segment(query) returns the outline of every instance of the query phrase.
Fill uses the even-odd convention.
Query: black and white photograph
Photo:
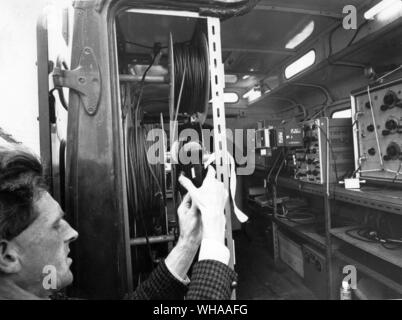
[[[151,301],[142,312],[148,317],[191,318],[217,316],[246,317],[257,313],[253,301],[264,301],[263,311],[275,301],[402,300],[402,0],[0,0],[0,300],[50,300],[56,303],[95,300]]]

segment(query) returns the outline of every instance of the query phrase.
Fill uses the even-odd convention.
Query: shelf
[[[368,243],[362,240],[356,239],[352,237],[345,233],[345,231],[350,230],[356,228],[351,226],[346,227],[338,228],[330,230],[330,233],[337,238],[351,245],[360,249],[377,257],[398,267],[402,269],[402,248],[397,250],[388,250],[384,248],[381,244],[373,243]],[[355,231],[351,234],[358,236]]]
[[[349,257],[350,256],[339,251],[334,251],[334,256],[343,261],[351,265],[355,266],[358,271],[363,273],[381,283],[395,291],[402,294],[402,285],[396,281],[377,271],[372,268],[365,263],[360,263],[357,259]]]
[[[323,196],[325,193],[324,186],[320,184],[316,184],[302,181],[289,178],[279,177],[278,180],[278,186],[295,190],[309,194]]]
[[[334,197],[335,200],[341,201],[362,206],[371,208],[379,210],[402,215],[402,190],[388,189],[381,188],[375,187],[363,187],[359,190],[346,189],[342,187],[337,186],[335,190]]]
[[[277,217],[272,217],[273,221],[278,225],[302,238],[309,243],[319,247],[325,251],[326,245],[325,237],[321,235],[316,232],[317,227],[317,223],[305,224],[300,224],[286,219],[282,219]]]
[[[270,217],[272,216],[272,209],[269,207],[262,207],[256,203],[256,202],[249,199],[247,201],[247,209],[245,210],[248,210],[252,212],[257,214],[261,214],[265,216]]]
[[[331,198],[335,200],[349,203],[365,207],[367,207],[391,213],[402,215],[402,190],[398,190],[387,188],[371,187],[365,186],[358,190],[346,189],[344,187],[331,185],[330,187],[331,191]],[[295,190],[309,194],[323,196],[325,192],[324,186],[307,182],[295,180],[295,179],[280,177],[278,180],[278,186]]]

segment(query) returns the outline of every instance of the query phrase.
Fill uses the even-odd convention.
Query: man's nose
[[[67,223],[68,227],[66,241],[67,242],[69,243],[75,241],[78,237],[79,236],[78,232],[74,229]]]

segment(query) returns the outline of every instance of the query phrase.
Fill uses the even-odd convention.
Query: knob
[[[367,109],[371,109],[371,107],[370,102],[366,102],[365,106]]]
[[[375,148],[371,148],[368,150],[368,154],[371,156],[373,156],[377,153],[376,152]]]
[[[369,124],[371,125],[367,126],[367,131],[372,132],[375,130],[374,125],[373,124]]]
[[[387,154],[391,159],[394,158],[398,157],[400,155],[401,151],[400,147],[396,144],[395,143],[391,143],[387,148],[386,152]]]
[[[398,128],[398,124],[395,120],[391,119],[391,120],[386,121],[385,125],[386,129],[390,130],[390,131],[394,130]]]
[[[383,100],[385,105],[391,106],[398,102],[399,100],[395,92],[391,91],[390,91],[385,95]]]

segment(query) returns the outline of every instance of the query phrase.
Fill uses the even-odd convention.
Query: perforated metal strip
[[[214,142],[216,161],[216,168],[218,179],[224,183],[226,189],[229,193],[229,163],[227,155],[226,124],[223,94],[224,92],[224,70],[222,62],[220,27],[220,22],[218,18],[207,17],[208,33],[209,58],[210,64],[211,89],[213,116],[214,132]],[[231,254],[229,266],[234,269],[235,260],[234,245],[232,235],[231,213],[229,200],[225,208],[226,222],[226,241]]]

